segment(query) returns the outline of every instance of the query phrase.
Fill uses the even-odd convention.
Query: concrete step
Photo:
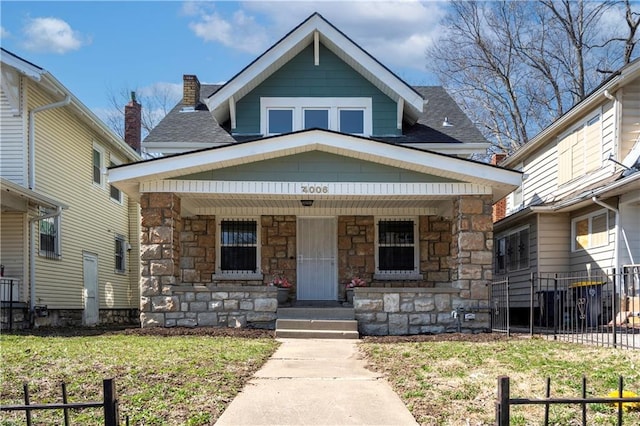
[[[276,322],[276,329],[275,336],[282,338],[304,338],[345,339],[359,339],[358,326],[357,320],[326,320],[304,319],[282,319],[278,318]]]
[[[279,308],[277,311],[277,319],[298,319],[321,320],[355,320],[355,312],[353,308],[337,307],[290,307],[286,308]]]
[[[276,330],[280,329],[301,330],[319,330],[342,331],[358,331],[358,322],[354,320],[318,320],[296,319],[277,319],[276,324]]]
[[[276,329],[275,338],[312,338],[319,339],[358,339],[359,335],[357,331],[347,331],[325,330],[314,330],[282,329]]]

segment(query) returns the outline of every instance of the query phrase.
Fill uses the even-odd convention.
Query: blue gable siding
[[[397,107],[395,102],[384,94],[352,68],[325,47],[320,44],[320,62],[318,66],[314,66],[314,50],[311,44],[248,94],[238,101],[236,105],[236,134],[260,134],[260,97],[367,97],[372,99],[373,119],[373,136],[401,135],[401,131],[396,127]]]
[[[238,166],[203,172],[175,178],[175,179],[192,180],[237,181],[277,181],[288,182],[307,181],[330,182],[412,182],[419,183],[454,182],[449,179],[369,162],[328,153],[316,152],[308,152],[270,160],[266,160]]]

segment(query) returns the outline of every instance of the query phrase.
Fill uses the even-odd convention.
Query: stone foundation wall
[[[164,311],[155,309],[151,312],[146,311],[141,314],[142,326],[181,327],[188,327],[205,326],[209,327],[260,328],[274,328],[278,304],[277,299],[277,291],[276,287],[258,286],[242,286],[211,285],[207,286],[175,286],[171,296],[167,296]]]
[[[363,335],[392,335],[435,334],[451,332],[474,332],[487,331],[490,327],[488,313],[474,311],[478,304],[460,296],[460,291],[455,289],[437,288],[356,288],[354,292],[354,306],[356,318],[359,323],[359,332]],[[464,315],[455,317],[451,313],[458,308],[466,308],[475,313],[475,321],[464,321]]]

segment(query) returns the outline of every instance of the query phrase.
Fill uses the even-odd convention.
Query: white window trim
[[[369,137],[372,133],[372,99],[364,97],[333,97],[329,98],[319,97],[260,97],[260,133],[266,136],[274,134],[268,133],[268,109],[293,109],[293,120],[292,127],[293,131],[303,130],[304,120],[303,110],[307,109],[325,109],[329,110],[329,130],[339,131],[339,113],[340,109],[362,110],[364,111],[363,133],[358,135]]]
[[[116,240],[117,241],[122,241],[123,249],[123,269],[118,269],[116,260],[115,243],[114,246],[114,272],[117,274],[126,274],[127,268],[127,248],[128,244],[125,236],[116,233],[114,240],[114,244]]]
[[[609,219],[609,215],[607,209],[601,209],[572,219],[571,224],[571,237],[572,241],[571,246],[572,252],[577,252],[586,251],[586,250],[600,247],[604,247],[610,244]],[[603,244],[595,246],[592,245],[591,240],[593,234],[592,227],[593,218],[597,216],[603,215],[604,213],[606,221],[605,228],[605,232],[606,238]],[[588,219],[588,247],[582,248],[577,247],[576,240],[577,235],[576,228],[576,223],[585,219]]]
[[[106,150],[102,146],[98,144],[94,140],[93,147],[91,159],[91,180],[94,186],[105,189],[106,185],[105,173],[106,155]],[[96,182],[93,178],[93,150],[94,150],[100,153],[100,183]]]
[[[511,272],[523,271],[531,268],[531,236],[530,225],[524,225],[519,227],[500,234],[495,237],[494,250],[494,259],[495,257],[495,250],[499,247],[498,241],[502,239],[506,239],[504,258],[505,256],[504,265],[504,270],[500,271],[496,271],[494,266],[494,272],[500,274]],[[527,266],[520,268],[510,269],[509,264],[508,249],[509,251],[508,240],[511,235],[517,234],[525,230],[528,230],[528,242],[527,240],[528,247]]]
[[[379,217],[374,217],[375,229],[374,228],[375,238],[374,248],[375,264],[375,268],[374,279],[379,280],[418,280],[423,279],[423,275],[419,271],[420,261],[419,217],[415,216],[404,217],[397,217],[381,216]],[[379,221],[413,221],[414,239],[414,271],[400,271],[396,272],[388,271],[381,271],[379,268]]]
[[[109,182],[109,199],[116,203],[122,205],[124,197],[123,196],[123,192],[120,190],[118,190],[120,195],[119,199],[113,198],[111,195],[111,185]],[[111,163],[115,166],[122,165],[123,161],[112,155],[110,159],[110,163]]]
[[[234,217],[222,217],[217,221],[216,228],[217,232],[215,245],[216,253],[216,258],[215,273],[212,275],[214,280],[263,280],[263,275],[261,271],[261,222],[260,217],[252,216],[242,217],[244,216],[236,216]],[[256,221],[256,267],[258,271],[254,273],[248,272],[223,272],[221,269],[221,241],[222,237],[221,226],[223,221]]]

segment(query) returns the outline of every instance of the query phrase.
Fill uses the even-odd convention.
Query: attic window
[[[307,129],[318,128],[366,136],[372,135],[372,98],[312,98],[261,98],[261,133],[265,135],[272,135]]]

